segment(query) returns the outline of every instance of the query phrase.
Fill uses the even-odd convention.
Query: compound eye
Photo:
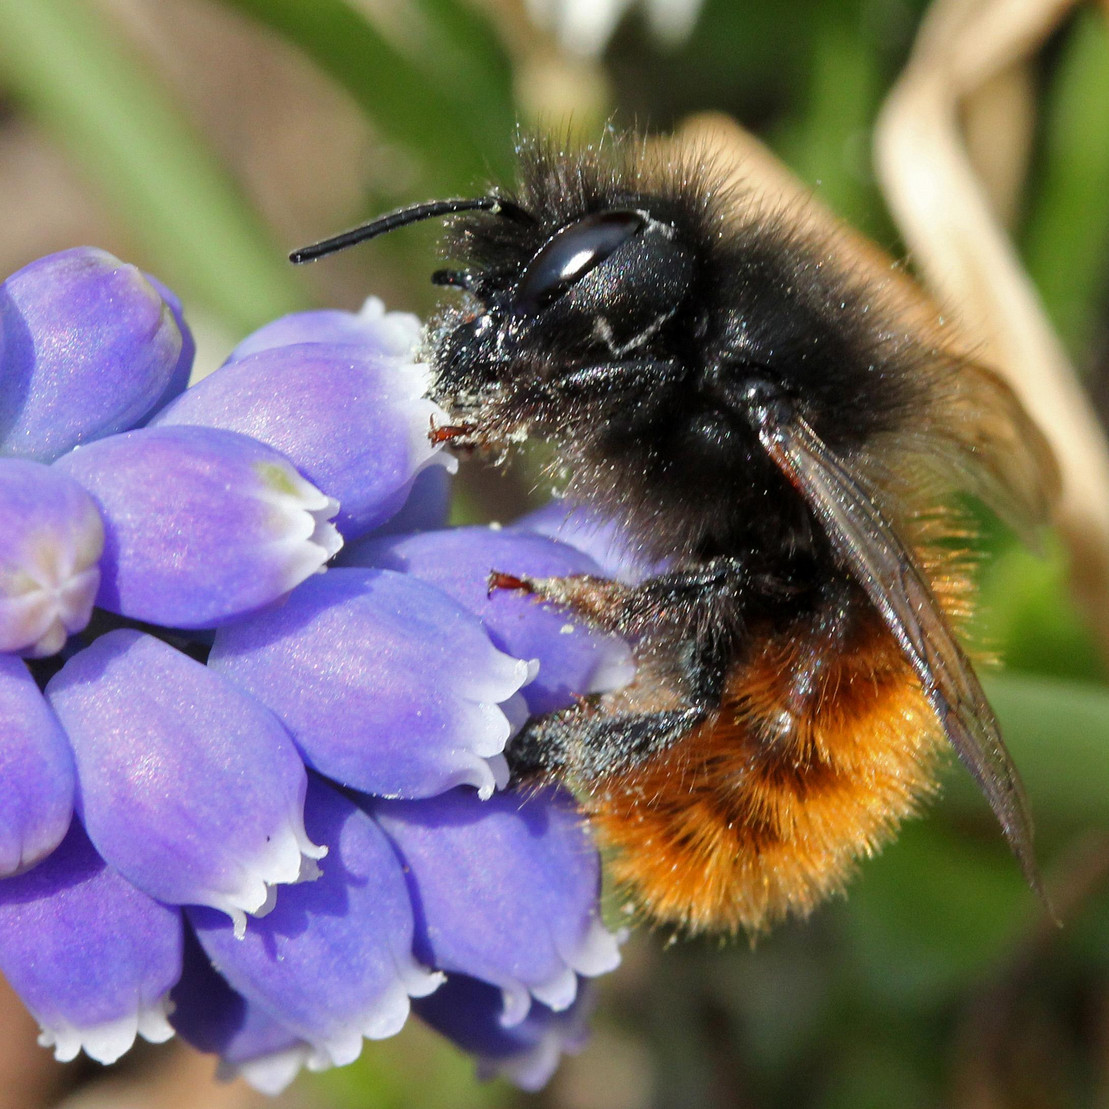
[[[535,315],[646,226],[646,218],[635,210],[613,209],[584,217],[558,232],[538,252],[524,270],[518,285],[513,310],[520,315]]]

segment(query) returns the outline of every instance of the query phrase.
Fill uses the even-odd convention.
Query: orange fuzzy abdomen
[[[611,850],[610,874],[652,918],[691,931],[760,931],[787,914],[804,915],[844,884],[857,858],[873,853],[934,786],[936,758],[944,736],[913,672],[874,612],[858,617],[848,643],[832,637],[784,635],[768,638],[730,674],[721,709],[681,741],[630,771],[592,783],[582,801],[603,846]]]

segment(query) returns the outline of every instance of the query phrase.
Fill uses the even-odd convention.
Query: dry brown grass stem
[[[1073,5],[1071,0],[939,0],[928,12],[909,63],[887,101],[876,129],[876,164],[888,202],[911,252],[912,262],[939,303],[954,314],[969,349],[1001,371],[1044,429],[1059,460],[1064,485],[1056,523],[1069,552],[1074,595],[1109,658],[1109,446],[1088,400],[999,219],[967,143],[966,119],[998,80],[1021,71]]]

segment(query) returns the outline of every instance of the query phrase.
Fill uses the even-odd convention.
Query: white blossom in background
[[[596,56],[602,53],[625,14],[634,5],[640,8],[652,33],[665,45],[677,45],[690,34],[700,11],[701,0],[527,0],[528,11],[536,24],[554,33],[568,53],[586,56]]]

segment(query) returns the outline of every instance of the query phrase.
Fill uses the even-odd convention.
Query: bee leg
[[[494,570],[488,580],[489,596],[499,590],[512,590],[526,593],[539,603],[550,603],[567,607],[576,615],[603,630],[618,634],[622,633],[629,596],[635,589],[617,581],[586,574],[563,577],[537,578],[524,578]]]
[[[587,786],[597,779],[629,770],[683,740],[690,732],[710,719],[719,708],[728,671],[729,650],[715,640],[707,642],[687,642],[677,652],[641,643],[637,655],[637,676],[628,687],[583,700],[568,709],[531,719],[510,743],[505,752],[514,780],[550,774]]]
[[[609,715],[597,711],[594,705],[586,704],[532,720],[511,742],[506,753],[513,780],[528,779],[546,773],[567,773],[583,782],[626,770],[676,743],[707,718],[710,710],[701,705],[650,713],[628,713]]]
[[[589,575],[529,579],[497,571],[489,575],[489,590],[510,589],[526,592],[538,601],[566,606],[576,615],[605,631],[637,639],[664,623],[672,627],[677,625],[683,638],[696,630],[700,613],[717,611],[717,602],[740,596],[748,582],[748,572],[740,559],[716,558],[694,569],[663,573],[633,586],[612,579]]]
[[[560,772],[583,781],[629,769],[681,740],[719,707],[729,663],[742,622],[736,615],[737,598],[742,596],[748,575],[740,560],[719,558],[687,571],[671,571],[632,586],[587,574],[558,578],[526,579],[495,573],[490,577],[490,587],[523,589],[540,601],[562,605],[600,629],[627,637],[635,646],[637,677],[628,687],[530,721],[505,751],[515,778]]]

